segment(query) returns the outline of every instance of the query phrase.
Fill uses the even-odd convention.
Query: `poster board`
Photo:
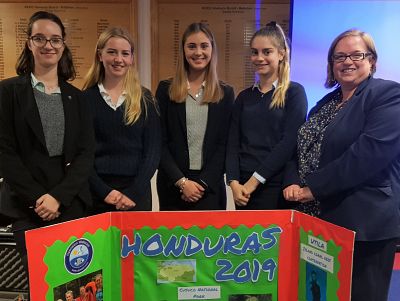
[[[250,60],[250,51],[249,42],[251,37],[258,27],[274,20],[278,22],[288,34],[290,18],[290,0],[263,1],[235,0],[227,2],[222,0],[206,1],[152,0],[152,41],[153,45],[152,66],[152,87],[154,91],[159,81],[173,76],[178,57],[180,40],[184,31],[188,25],[194,22],[203,22],[208,24],[213,32],[216,40],[218,51],[218,73],[220,78],[233,86],[236,93],[254,83],[254,72]]]
[[[76,294],[80,286],[93,285],[93,278],[101,274],[103,281],[102,290],[104,301],[140,300],[161,300],[165,301],[188,300],[212,300],[237,301],[249,296],[259,301],[276,301],[309,300],[310,288],[313,280],[324,296],[321,300],[349,301],[354,232],[345,229],[295,211],[288,210],[282,211],[264,211],[166,212],[123,212],[107,213],[30,231],[26,235],[30,275],[31,299],[36,300],[57,301],[67,290],[73,290]]]
[[[91,64],[92,64],[96,42],[99,35],[103,30],[110,26],[121,26],[129,30],[136,37],[136,27],[135,23],[137,11],[137,7],[136,0],[128,0],[108,1],[102,0],[92,1],[88,0],[78,1],[70,1],[54,1],[50,2],[46,1],[29,2],[13,1],[0,1],[0,79],[16,76],[15,65],[17,60],[24,47],[26,39],[26,30],[30,16],[35,12],[41,10],[52,12],[59,16],[66,28],[66,42],[72,53],[77,76],[73,83],[77,87],[82,87],[83,79]]]

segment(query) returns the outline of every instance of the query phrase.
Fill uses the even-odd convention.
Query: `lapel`
[[[47,150],[43,129],[39,113],[34,96],[30,75],[20,77],[18,84],[17,82],[18,88],[16,92],[18,106],[26,119],[28,124],[37,138],[46,150]],[[75,129],[79,126],[74,118],[75,114],[74,114],[77,110],[75,107],[77,102],[74,101],[76,97],[71,88],[65,81],[60,81],[59,85],[61,90],[62,100],[64,112],[65,123],[64,146],[64,152],[66,160],[69,161],[72,153]]]
[[[20,77],[20,81],[17,83],[18,87],[16,90],[16,94],[17,98],[18,106],[21,110],[33,132],[42,145],[43,145],[46,150],[46,146],[44,134],[40,117],[39,113],[34,96],[32,87],[30,79],[30,75],[26,76]]]
[[[75,107],[76,103],[75,99],[76,97],[69,85],[65,81],[60,81],[59,83],[62,97],[62,101],[63,105],[65,122],[64,143],[64,153],[66,162],[69,162],[71,158],[70,158],[72,153],[71,148],[73,147],[74,135],[77,124],[76,120],[74,117],[76,111],[77,111]]]
[[[335,129],[339,126],[345,117],[354,105],[355,105],[356,99],[353,99],[347,103],[335,116],[327,127],[324,134],[324,139],[335,133]],[[348,124],[344,125],[348,127]],[[354,98],[354,95],[351,97]]]
[[[208,145],[209,144],[207,142],[211,140],[209,136],[213,134],[217,133],[220,125],[216,124],[218,120],[217,116],[218,112],[217,111],[218,107],[216,103],[209,103],[208,106],[207,122],[205,135],[204,138],[203,146],[204,150]]]
[[[179,122],[179,126],[181,127],[184,134],[184,137],[187,137],[187,133],[186,118],[186,102],[182,102],[184,103],[173,103],[176,107]]]
[[[335,128],[341,124],[341,123],[345,125],[342,126],[349,126],[349,124],[344,122],[343,121],[344,118],[350,114],[352,119],[357,118],[357,116],[355,116],[351,113],[354,106],[360,106],[360,99],[359,95],[365,88],[368,84],[370,80],[370,78],[368,78],[361,83],[345,106],[341,109],[333,119],[326,129],[324,136],[325,136],[324,139],[330,135],[331,134],[335,132]]]

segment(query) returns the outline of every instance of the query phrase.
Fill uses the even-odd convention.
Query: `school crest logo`
[[[93,256],[93,249],[92,245],[89,240],[85,239],[78,239],[71,244],[68,248],[65,254],[64,259],[66,269],[72,274],[78,274],[84,271],[90,264],[92,260]]]

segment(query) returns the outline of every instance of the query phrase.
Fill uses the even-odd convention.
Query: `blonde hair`
[[[340,40],[346,37],[360,37],[364,42],[367,47],[367,52],[371,53],[371,57],[367,58],[371,61],[371,76],[376,72],[376,65],[378,56],[374,42],[372,38],[368,33],[355,29],[350,29],[338,35],[332,42],[328,51],[327,62],[327,78],[324,86],[327,88],[331,88],[339,85],[334,76],[333,71],[333,57],[335,49]]]
[[[130,44],[132,56],[134,56],[134,43],[128,31],[119,27],[111,27],[102,32],[99,37],[96,45],[94,59],[92,64],[87,74],[86,73],[83,89],[90,88],[98,83],[102,83],[105,77],[105,70],[102,62],[100,61],[99,54],[104,48],[110,38],[121,38],[126,40]],[[139,118],[143,110],[142,103],[146,115],[147,111],[146,101],[141,101],[143,95],[138,73],[134,63],[129,68],[123,82],[123,88],[127,93],[124,105],[125,112],[124,113],[125,124],[130,125],[136,122]]]
[[[217,48],[215,39],[213,34],[207,25],[203,23],[192,23],[186,29],[182,37],[179,49],[179,56],[176,69],[175,76],[172,81],[169,91],[169,95],[171,100],[178,103],[184,102],[188,94],[187,83],[188,79],[189,65],[185,57],[184,48],[187,38],[191,35],[200,32],[204,33],[210,41],[212,48],[212,52],[210,62],[206,68],[205,79],[205,84],[203,100],[204,103],[216,103],[223,98],[224,93],[222,88],[221,88],[217,73]]]
[[[283,59],[279,62],[278,71],[278,85],[275,89],[273,93],[270,108],[283,108],[285,105],[286,93],[289,87],[290,83],[290,51],[287,39],[283,30],[280,25],[275,22],[271,22],[267,24],[267,25],[255,32],[250,41],[250,47],[256,37],[268,37],[278,50],[283,53]]]

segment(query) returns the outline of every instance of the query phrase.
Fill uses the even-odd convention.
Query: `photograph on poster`
[[[234,295],[230,295],[229,297],[229,301],[271,301],[272,299],[272,295],[270,294],[238,294]]]
[[[306,275],[307,291],[306,295],[307,301],[327,301],[326,294],[326,284],[327,272],[307,262],[306,265]]]
[[[99,270],[94,272],[80,277],[56,287],[55,287],[53,291],[54,295],[54,301],[62,300],[71,301],[96,301],[96,297],[103,293],[102,270]]]
[[[157,266],[157,283],[182,282],[196,282],[196,260],[159,260]]]

